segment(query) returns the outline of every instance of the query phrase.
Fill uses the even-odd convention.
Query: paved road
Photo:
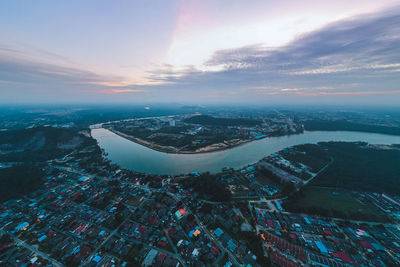
[[[233,261],[233,264],[236,266],[241,266],[241,265],[232,252],[224,247],[220,241],[203,225],[196,215],[192,213],[193,214],[196,221],[199,226],[212,240],[213,241],[218,245],[221,250],[228,254],[231,261]]]
[[[332,156],[330,159],[330,162],[321,169],[310,178],[306,181],[305,180],[304,185],[308,184],[310,182],[321,173],[327,168],[334,162],[334,158]]]
[[[12,234],[3,230],[0,230],[1,233],[5,234],[9,234],[13,239],[16,243],[18,245],[30,250],[31,251],[35,253],[41,257],[47,260],[53,264],[55,266],[65,266],[48,255],[40,251],[36,248],[30,245],[16,237]]]
[[[86,261],[83,263],[82,264],[83,266],[89,263],[100,248],[105,244],[106,244],[109,239],[117,233],[121,226],[125,224],[129,219],[129,217],[128,217],[113,231],[110,234],[100,245],[96,247],[94,251],[93,251],[89,257],[87,257]]]

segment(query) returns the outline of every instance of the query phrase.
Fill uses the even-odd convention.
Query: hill
[[[80,146],[88,142],[94,142],[90,138],[79,133],[77,129],[65,128],[59,128],[40,126],[32,128],[16,130],[12,130],[0,132],[0,162],[38,162],[60,157]]]
[[[259,121],[250,119],[236,118],[235,119],[231,118],[218,118],[206,115],[198,115],[194,116],[184,120],[184,122],[188,123],[204,125],[221,126],[255,126],[262,123]]]

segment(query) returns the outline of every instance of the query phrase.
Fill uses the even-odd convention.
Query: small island
[[[278,116],[262,116],[253,118],[243,117],[216,117],[208,115],[194,114],[196,115],[182,115],[135,119],[106,123],[101,126],[118,135],[137,143],[158,151],[169,153],[177,153],[186,154],[212,152],[230,148],[269,136],[279,136],[299,133],[303,132],[303,126],[289,118],[281,118]]]

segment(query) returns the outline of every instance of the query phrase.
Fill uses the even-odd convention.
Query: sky
[[[322,1],[300,0],[262,1],[228,0],[212,1],[207,0],[195,1],[184,0],[120,1],[63,1],[41,0],[33,1],[3,0],[0,4],[0,104],[31,103],[161,103],[238,103],[271,104],[333,104],[396,105],[400,102],[400,8],[398,0],[349,0]]]

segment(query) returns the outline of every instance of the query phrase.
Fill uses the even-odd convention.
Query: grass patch
[[[301,194],[298,195],[289,199],[284,205],[287,210],[295,212],[300,212],[325,216],[329,216],[347,219],[374,221],[383,221],[387,220],[386,215],[378,208],[372,204],[368,203],[361,203],[350,191],[342,189],[335,189],[312,187],[306,187]]]

